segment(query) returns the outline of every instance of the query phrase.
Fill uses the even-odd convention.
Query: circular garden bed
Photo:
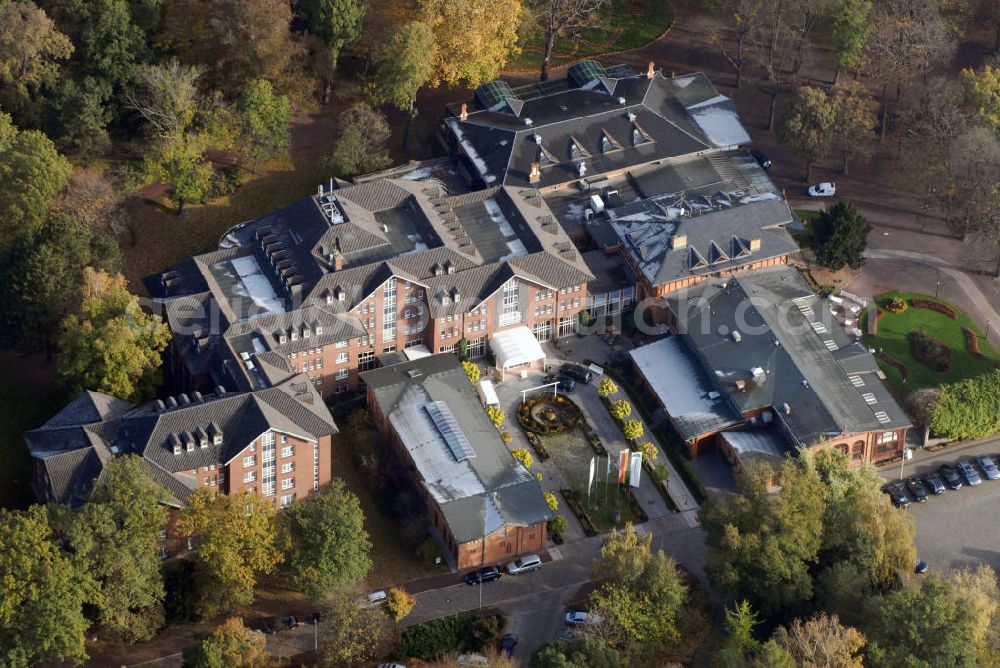
[[[546,434],[559,433],[575,427],[582,422],[582,412],[573,402],[564,395],[560,394],[552,396],[546,394],[529,397],[517,411],[517,418],[522,427],[528,431],[540,434]]]

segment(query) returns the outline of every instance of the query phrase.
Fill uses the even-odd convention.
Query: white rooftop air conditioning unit
[[[533,120],[527,117],[523,119],[524,126],[529,126],[529,127],[533,125]]]

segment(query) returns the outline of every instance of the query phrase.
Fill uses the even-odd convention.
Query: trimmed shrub
[[[908,337],[910,345],[910,354],[918,361],[939,372],[947,372],[951,367],[951,351],[945,342],[922,331],[918,330],[910,333]]]
[[[614,418],[621,421],[629,417],[632,413],[632,405],[627,399],[619,399],[612,402],[611,407],[611,413]]]
[[[646,441],[638,444],[634,449],[642,453],[644,463],[652,465],[659,455],[659,449],[651,442]]]
[[[622,426],[622,431],[627,441],[636,441],[644,436],[644,428],[642,423],[636,419],[628,419]]]
[[[892,366],[898,370],[904,380],[908,380],[908,369],[903,362],[883,352],[877,353],[877,357],[886,364]]]
[[[1000,431],[1000,369],[990,373],[941,386],[936,403],[928,408],[928,425],[933,433],[939,436],[952,439],[964,440],[984,438]]]
[[[534,463],[533,457],[530,451],[524,448],[514,448],[511,452],[512,456],[527,469],[530,469]]]
[[[616,383],[611,379],[606,377],[601,380],[598,386],[598,393],[601,398],[606,398],[618,393],[619,389]]]
[[[486,412],[492,423],[499,429],[506,420],[506,414],[502,409],[496,406],[487,406]]]
[[[909,303],[915,308],[925,309],[940,313],[954,320],[958,320],[958,313],[951,307],[944,303],[936,301],[912,298]]]
[[[978,336],[975,331],[968,327],[963,327],[963,332],[965,336],[967,350],[974,356],[980,358],[985,358],[985,357],[980,350],[978,340]]]
[[[474,384],[480,380],[481,374],[479,367],[474,363],[467,361],[463,361],[462,364],[468,376],[471,383]]]
[[[568,529],[568,521],[561,515],[557,515],[549,522],[549,528],[550,532],[556,535],[564,535]]]
[[[559,506],[558,498],[552,493],[544,493],[544,497],[549,508],[554,512],[558,510]]]
[[[505,431],[501,433],[501,439],[504,444],[510,444],[513,439],[512,433]]]
[[[478,617],[470,611],[451,616],[438,619],[409,627],[403,634],[404,644],[404,654],[427,661],[433,661],[448,653],[462,649],[464,640],[470,637]]]

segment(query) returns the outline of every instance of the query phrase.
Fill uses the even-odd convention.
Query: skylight
[[[441,401],[432,401],[424,406],[457,463],[476,456],[475,452],[468,440],[460,428],[454,415],[447,404]]]

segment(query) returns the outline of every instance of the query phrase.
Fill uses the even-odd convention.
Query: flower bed
[[[946,304],[940,302],[929,300],[918,299],[912,298],[909,303],[915,308],[919,308],[934,311],[945,315],[953,320],[958,320],[958,314],[953,308]]]
[[[883,309],[889,313],[898,314],[904,313],[908,308],[906,301],[900,297],[892,297],[884,301],[882,305]]]
[[[951,350],[944,341],[919,330],[909,333],[910,352],[914,359],[939,372],[947,372],[951,367]]]
[[[978,358],[985,359],[985,355],[980,351],[978,337],[975,331],[968,327],[963,327],[963,332],[965,336],[967,350],[973,355]]]
[[[906,381],[910,375],[905,364],[901,361],[881,351],[877,356],[880,360],[897,369],[900,373],[903,380]]]
[[[564,489],[560,491],[564,499],[571,510],[578,519],[584,531],[587,536],[595,536],[598,532],[593,522],[588,514],[584,509],[580,498],[575,490]]]
[[[550,456],[547,450],[535,433],[525,430],[525,435],[535,452],[539,461],[543,462],[548,460]]]
[[[547,395],[538,395],[528,398],[517,411],[517,419],[525,431],[540,434],[560,433],[576,426],[582,422],[582,411],[570,400],[562,394],[557,394],[554,398]]]

